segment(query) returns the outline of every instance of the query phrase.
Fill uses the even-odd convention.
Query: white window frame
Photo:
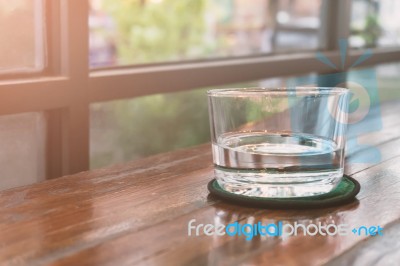
[[[51,22],[51,28],[48,37],[51,44],[48,48],[48,71],[37,77],[11,79],[6,77],[0,80],[0,115],[30,112],[45,111],[48,117],[47,154],[47,178],[52,178],[89,169],[89,107],[91,103],[136,97],[145,95],[188,90],[208,86],[214,86],[280,76],[303,74],[312,72],[327,73],[332,70],[315,59],[315,52],[298,53],[287,55],[264,55],[203,61],[156,64],[141,67],[137,66],[117,67],[109,69],[89,70],[88,18],[89,12],[88,1],[76,0],[47,0],[45,9],[50,11],[46,20]],[[349,0],[324,0],[321,13],[322,29],[321,41],[326,48],[323,52],[334,62],[339,62],[340,54],[337,42],[338,38],[348,38],[351,4]],[[400,47],[388,49],[378,48],[373,50],[374,56],[363,64],[364,66],[390,62],[400,61]],[[349,60],[354,60],[364,52],[364,50],[349,50]]]

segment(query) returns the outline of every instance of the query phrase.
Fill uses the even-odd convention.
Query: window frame
[[[45,111],[47,116],[47,134],[46,177],[52,178],[84,171],[89,169],[89,107],[92,103],[123,99],[159,93],[163,93],[188,90],[208,86],[216,86],[226,84],[280,76],[304,74],[312,72],[328,73],[333,70],[315,60],[315,52],[306,52],[290,54],[266,55],[199,61],[166,63],[141,66],[128,66],[105,69],[89,69],[89,30],[88,26],[89,6],[88,1],[76,0],[47,0],[46,5],[46,21],[51,21],[51,26],[46,28],[48,41],[47,54],[48,61],[47,70],[37,76],[0,77],[0,115],[30,112]],[[340,62],[340,53],[337,41],[340,37],[348,39],[350,25],[351,1],[343,0],[323,0],[321,12],[322,33],[320,39],[325,48],[324,53],[333,62]],[[400,61],[400,47],[390,48],[377,48],[373,50],[374,56],[362,64],[365,66]],[[366,50],[348,50],[349,60],[354,60]]]

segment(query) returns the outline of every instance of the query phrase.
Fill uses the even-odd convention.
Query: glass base
[[[232,193],[249,196],[258,197],[283,198],[302,197],[308,197],[328,193],[334,189],[340,182],[343,176],[343,169],[313,172],[302,172],[290,173],[272,172],[265,170],[248,170],[225,168],[217,167],[215,169],[215,176],[220,186],[225,190]]]

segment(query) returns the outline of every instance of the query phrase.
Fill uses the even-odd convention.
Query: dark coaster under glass
[[[282,198],[275,198],[253,197],[233,193],[226,191],[219,186],[218,182],[214,179],[208,183],[208,189],[212,195],[225,201],[237,204],[253,207],[257,207],[275,209],[309,209],[339,206],[353,202],[355,200],[355,196],[360,192],[360,185],[358,181],[349,176],[344,175],[341,181],[337,187],[329,193],[306,197]]]

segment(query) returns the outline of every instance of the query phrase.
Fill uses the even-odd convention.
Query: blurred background
[[[287,53],[305,50],[316,50],[322,48],[319,40],[321,0],[282,0],[278,1],[258,0],[220,0],[164,1],[160,0],[134,1],[92,0],[89,22],[90,30],[90,67],[103,67],[119,65],[239,56],[266,53]],[[206,90],[213,87],[186,92],[154,95],[136,99],[94,104],[91,109],[91,167],[98,167],[117,162],[129,160],[157,153],[207,142],[209,138],[207,103],[204,99]],[[355,48],[381,46],[392,46],[400,44],[400,16],[395,15],[400,9],[400,1],[383,1],[359,0],[353,2],[353,11],[351,19],[351,27],[350,46]],[[263,86],[268,87],[285,86],[286,77],[282,77],[235,84],[228,84],[221,87]],[[391,79],[383,76],[385,72],[394,73],[393,80],[400,73],[395,65],[379,67],[382,79]],[[95,143],[109,143],[109,147]],[[144,136],[152,140],[148,142],[144,141]],[[154,130],[154,126],[162,130]],[[311,78],[310,83],[316,83]]]
[[[31,98],[11,87],[21,79],[30,86],[29,80],[63,74],[63,50],[77,55],[70,60],[80,60],[79,54],[88,55],[83,68],[89,77],[88,86],[92,86],[90,78],[114,71],[138,73],[147,69],[178,66],[182,63],[189,65],[224,62],[228,60],[255,60],[259,57],[290,58],[305,54],[312,56],[318,51],[331,51],[339,49],[327,41],[331,36],[340,37],[335,31],[340,32],[345,22],[346,35],[350,49],[355,52],[369,49],[387,51],[400,47],[400,1],[390,0],[359,0],[345,1],[323,0],[126,0],[90,0],[82,10],[86,15],[87,50],[81,53],[64,46],[62,28],[57,21],[62,15],[63,5],[55,1],[35,0],[0,0],[0,65],[0,89],[9,89],[0,100],[5,110],[0,116],[0,189],[36,182],[51,177],[77,171],[65,169],[49,174],[58,162],[51,162],[59,155],[58,161],[63,161],[63,155],[52,148],[63,149],[62,145],[56,144],[60,129],[54,130],[58,115],[51,104],[41,107],[33,104],[22,112],[6,105],[14,99]],[[306,78],[311,84],[316,82],[319,72],[317,67],[314,71],[281,71],[282,75],[271,76],[268,69],[264,69],[265,77],[251,79],[251,75],[235,78],[226,78],[227,82],[203,83],[211,86],[189,86],[176,92],[172,89],[166,93],[162,88],[152,88],[151,93],[144,92],[134,97],[118,97],[102,100],[87,100],[87,131],[84,126],[81,131],[87,132],[88,162],[78,170],[93,169],[138,159],[155,154],[210,142],[206,92],[209,88],[258,86],[269,87],[284,86],[294,78]],[[387,101],[399,98],[400,63],[382,61],[372,66],[377,74],[380,101]],[[110,93],[118,86],[130,86],[116,77]],[[146,91],[146,83],[141,83],[131,90],[139,86]],[[332,4],[332,2],[348,2],[347,5]],[[348,10],[347,20],[341,16]],[[179,73],[174,82],[179,85]],[[74,83],[77,91],[83,87]],[[81,146],[84,155],[86,148]]]

